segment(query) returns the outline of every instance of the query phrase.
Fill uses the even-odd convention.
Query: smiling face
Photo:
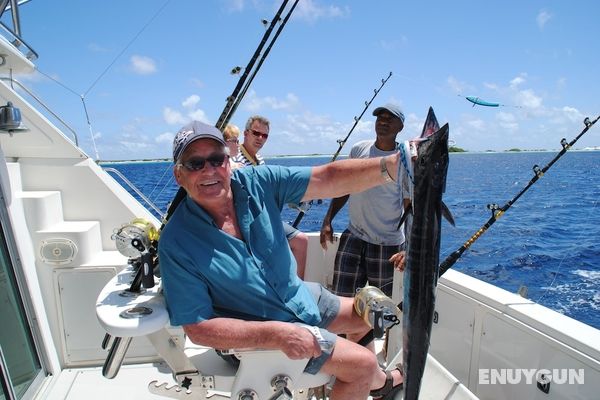
[[[185,189],[189,196],[197,203],[205,208],[209,209],[213,207],[222,205],[224,201],[233,197],[231,192],[230,181],[231,171],[227,156],[223,159],[224,161],[219,167],[218,162],[211,162],[215,157],[224,153],[224,147],[216,141],[211,139],[198,139],[190,144],[178,161],[174,168],[174,175],[178,184]],[[201,163],[202,164],[201,160],[205,160],[203,168],[195,170],[189,168],[192,167],[198,168]]]

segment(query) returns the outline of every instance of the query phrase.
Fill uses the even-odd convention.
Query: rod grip
[[[153,270],[153,263],[152,256],[148,251],[142,254],[141,260],[141,264],[140,268],[142,269],[142,286],[147,289],[154,287],[155,285]]]

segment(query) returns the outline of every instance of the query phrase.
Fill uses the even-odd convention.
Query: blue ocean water
[[[581,152],[569,151],[562,157],[500,218],[468,249],[454,266],[457,270],[513,292],[525,285],[528,289],[528,297],[537,302],[600,329],[600,151]],[[485,207],[491,203],[503,205],[519,193],[534,176],[532,167],[538,164],[543,169],[557,154],[549,152],[512,152],[508,153],[451,153],[446,192],[443,199],[455,217],[455,228],[444,222],[442,231],[441,260],[459,247],[487,222],[492,213]],[[118,169],[162,210],[166,209],[178,188],[172,178],[171,164],[167,162],[113,163],[110,166]],[[329,204],[327,199],[320,204],[314,203],[298,227],[305,231],[318,231]],[[311,166],[327,163],[331,157],[285,157],[267,159],[268,164]],[[344,208],[334,220],[334,229],[340,233],[348,223],[348,215]],[[291,223],[297,216],[297,210],[284,208],[282,218]]]

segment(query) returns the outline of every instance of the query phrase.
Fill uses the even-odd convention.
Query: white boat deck
[[[155,395],[149,392],[148,385],[153,379],[162,382],[172,382],[171,370],[163,363],[148,363],[146,364],[126,365],[122,366],[120,372],[114,379],[107,379],[103,376],[101,367],[69,369],[63,370],[50,389],[47,400],[79,400],[83,399],[90,400],[123,399],[132,400],[143,400],[164,399],[165,397]]]
[[[118,375],[113,379],[107,379],[102,376],[102,368],[83,368],[63,370],[49,389],[46,400],[96,400],[115,399],[142,400],[165,399],[166,397],[156,395],[149,392],[148,385],[153,380],[160,382],[172,382],[172,377],[168,366],[164,363],[145,363],[147,364],[126,365],[122,366]],[[425,371],[420,398],[425,399],[472,400],[478,399],[453,377],[434,359],[430,357]],[[395,398],[402,399],[402,391]],[[212,398],[224,398],[215,396]]]

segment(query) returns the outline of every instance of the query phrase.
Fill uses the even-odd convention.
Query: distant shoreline
[[[491,154],[520,153],[555,153],[560,151],[559,149],[549,150],[541,149],[543,150],[527,150],[513,149],[515,150],[493,151],[475,151],[451,152],[451,154]],[[159,158],[157,159],[143,159],[121,160],[97,160],[98,164],[108,164],[131,163],[138,163],[167,162],[172,163],[172,158]],[[264,155],[264,158],[268,159],[279,158],[300,158],[323,157],[333,157],[333,154],[307,154],[305,155]],[[581,152],[600,151],[600,146],[592,147],[580,149],[570,149],[569,152]],[[339,158],[346,158],[348,155],[340,155]]]

